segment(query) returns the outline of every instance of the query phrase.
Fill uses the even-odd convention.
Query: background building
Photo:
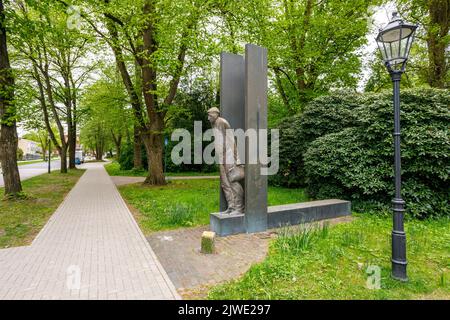
[[[42,149],[37,142],[21,138],[19,138],[18,145],[18,147],[23,153],[22,159],[18,159],[21,160],[33,160],[42,158]]]

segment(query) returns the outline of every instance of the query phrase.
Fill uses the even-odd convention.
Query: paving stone
[[[180,299],[178,293],[136,223],[112,181],[101,164],[94,163],[83,165],[87,170],[35,239],[31,246],[5,249],[0,249],[0,299]]]
[[[280,231],[280,229],[272,229],[266,232],[249,234],[240,234],[224,237],[217,237],[215,240],[216,254],[201,254],[200,249],[200,242],[203,232],[209,230],[209,226],[198,227],[156,232],[148,236],[147,239],[165,270],[182,297],[190,299],[204,298],[210,287],[225,281],[237,278],[247,271],[252,264],[262,261],[267,255],[269,243]],[[339,218],[326,220],[314,224],[333,224],[352,221],[351,215]],[[173,241],[160,241],[165,237],[172,237]]]

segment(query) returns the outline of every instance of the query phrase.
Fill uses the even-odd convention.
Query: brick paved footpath
[[[30,246],[4,249],[0,249],[0,299],[180,299],[175,288],[132,216],[112,181],[101,164],[93,163],[84,165],[87,170]]]

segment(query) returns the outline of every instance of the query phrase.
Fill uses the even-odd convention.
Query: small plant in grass
[[[446,281],[445,277],[445,273],[443,272],[442,271],[439,283],[440,288],[441,287],[445,287]]]
[[[3,197],[3,201],[19,201],[23,200],[32,199],[32,197],[26,193],[22,191],[14,194],[8,194]]]
[[[194,214],[197,209],[195,206],[179,204],[176,204],[175,206],[167,208],[165,212],[165,221],[167,225],[180,226],[178,225],[185,226],[192,226],[194,222]]]
[[[328,226],[329,225],[325,224],[321,226],[315,225],[303,225],[292,227],[286,227],[281,230],[280,235],[277,239],[275,243],[275,248],[281,251],[288,252],[293,254],[297,254],[310,248],[316,238],[326,238],[328,235]]]

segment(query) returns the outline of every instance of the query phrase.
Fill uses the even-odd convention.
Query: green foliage
[[[81,109],[83,114],[83,118],[81,124],[81,141],[86,149],[100,154],[114,146],[118,154],[121,150],[122,138],[128,135],[133,123],[131,116],[131,111],[127,106],[127,99],[125,91],[116,73],[114,68],[104,68],[102,77],[85,90],[81,102]]]
[[[346,1],[323,1],[301,0],[296,1],[288,0],[279,1],[259,0],[245,0],[239,1],[219,2],[222,8],[223,30],[230,35],[226,42],[231,48],[231,52],[243,51],[238,45],[240,41],[246,43],[254,43],[268,48],[268,61],[272,78],[276,78],[274,89],[280,96],[283,91],[287,99],[284,102],[286,110],[293,111],[304,106],[305,102],[325,93],[332,88],[355,88],[358,80],[358,73],[361,67],[360,55],[356,50],[366,43],[366,34],[368,30],[368,19],[372,13],[370,7],[376,5],[382,1],[368,1],[364,0]],[[275,108],[279,105],[273,104]]]
[[[17,158],[16,158],[18,161],[23,160],[24,153],[22,149],[18,148],[17,147],[16,155],[17,153]]]
[[[113,162],[106,164],[104,167],[110,176],[131,176],[146,177],[148,172],[142,169],[133,169],[133,168],[129,170],[120,170],[121,166],[118,162],[114,161]]]
[[[390,277],[391,267],[390,255],[391,251],[390,232],[392,225],[391,219],[366,214],[356,216],[356,220],[323,229],[313,228],[289,234],[282,232],[271,244],[268,257],[262,262],[253,266],[240,278],[214,287],[209,294],[209,299],[240,299],[244,300],[265,299],[291,299],[295,300],[314,299],[450,299],[450,283],[447,279],[450,275],[448,267],[448,253],[450,249],[450,220],[446,218],[425,221],[409,220],[405,226],[408,237],[407,243],[409,281],[405,283],[394,280]],[[367,271],[369,266],[376,266],[381,269],[380,290],[371,290],[366,286],[370,275]]]
[[[446,0],[436,0],[432,1],[416,0],[395,0],[395,3],[402,17],[419,25],[415,42],[412,48],[412,58],[409,62],[408,72],[409,76],[419,83],[426,83],[432,87],[441,88],[449,88],[450,84],[450,66],[449,62],[450,54],[448,48],[450,44],[450,3]]]
[[[304,162],[303,170],[309,194],[315,198],[341,197],[352,200],[357,208],[388,209],[394,192],[393,151],[392,135],[393,127],[392,94],[386,92],[379,94],[370,94],[355,96],[354,100],[357,106],[352,108],[353,112],[352,121],[339,131],[333,130],[332,120],[326,125],[332,127],[329,133],[321,129],[326,123],[321,121],[321,117],[315,122],[317,131],[324,134],[309,144],[303,158]],[[450,150],[450,140],[448,126],[450,122],[450,95],[447,90],[403,90],[401,96],[402,154],[402,193],[407,205],[408,214],[417,217],[430,217],[450,214],[448,179],[450,170],[449,160]],[[341,106],[329,112],[341,123],[348,111],[348,106]]]
[[[29,199],[31,199],[31,197],[26,193],[22,191],[20,192],[10,194],[6,194],[3,198],[3,201],[19,201]]]
[[[203,172],[214,172],[218,170],[216,165],[200,164],[185,164],[175,165],[171,160],[171,153],[174,146],[178,144],[178,141],[172,142],[170,136],[173,130],[181,128],[188,130],[191,134],[191,142],[193,147],[194,141],[194,121],[201,122],[203,132],[212,127],[207,118],[207,110],[216,104],[214,89],[208,81],[198,80],[188,86],[185,84],[180,88],[173,104],[170,108],[166,116],[166,120],[168,144],[165,148],[166,155],[164,159],[167,161],[167,172],[186,172],[190,171]],[[202,141],[203,149],[211,142],[206,141]],[[191,159],[194,159],[194,147],[191,150]]]
[[[118,160],[118,161],[120,165],[120,170],[133,170],[137,173],[141,173],[146,171],[148,168],[148,163],[147,156],[145,151],[144,146],[141,145],[141,156],[143,168],[141,169],[136,168],[134,169],[134,144],[132,143],[126,143],[122,148],[120,156]]]
[[[201,209],[201,204],[191,205],[187,205],[177,204],[174,206],[167,209],[164,216],[164,224],[174,226],[192,226],[194,222],[194,217],[195,213]]]
[[[328,225],[324,224],[323,226],[307,225],[303,225],[292,227],[286,227],[280,231],[280,236],[274,244],[274,248],[281,252],[285,252],[288,254],[298,254],[311,248],[312,243],[315,241],[315,238],[323,238],[327,236],[328,232]]]
[[[355,99],[355,93],[350,93],[340,92],[333,95],[319,97],[306,106],[303,113],[283,120],[280,126],[280,167],[278,175],[270,176],[270,182],[275,185],[281,185],[291,187],[305,186],[305,173],[303,159],[303,155],[306,151],[310,143],[319,137],[334,132],[338,132],[344,128],[352,125],[355,121],[355,116],[353,111],[358,105]]]

